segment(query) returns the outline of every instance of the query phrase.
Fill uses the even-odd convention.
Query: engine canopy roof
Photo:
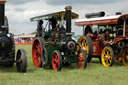
[[[64,16],[64,21],[66,18],[65,19],[66,14],[65,11],[59,11],[61,12],[57,12],[43,15],[34,17],[29,20],[33,21],[46,20],[51,19],[53,16],[57,21],[61,19],[61,16]],[[73,12],[72,11],[71,17],[72,15],[72,19],[75,19],[79,17],[79,15]]]
[[[110,16],[102,17],[94,18],[84,19],[80,19],[76,20],[75,25],[80,26],[93,25],[98,25],[111,24],[117,24],[119,19],[128,19],[128,14],[124,14],[122,15]]]

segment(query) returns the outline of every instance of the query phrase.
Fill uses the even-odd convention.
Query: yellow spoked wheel
[[[92,58],[91,56],[92,46],[92,42],[91,38],[90,38],[87,36],[82,36],[78,39],[77,43],[78,42],[77,50],[80,50],[81,48],[85,50],[87,58],[87,61],[90,62]]]
[[[124,48],[121,54],[121,56],[122,62],[124,66],[128,66],[128,48]]]
[[[112,66],[112,65],[114,61],[114,53],[112,48],[108,46],[106,47],[102,50],[101,58],[102,60],[102,64],[106,67]]]
[[[86,52],[88,56],[88,42],[85,37],[81,36],[83,37],[79,37],[81,38],[77,41],[80,43],[80,47],[83,48]]]

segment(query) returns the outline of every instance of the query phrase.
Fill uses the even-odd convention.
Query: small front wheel
[[[16,65],[18,72],[26,72],[27,66],[27,58],[26,53],[24,49],[19,49],[17,52],[16,61]]]
[[[78,57],[77,55],[78,60],[77,64],[78,68],[83,69],[87,67],[87,61],[86,52],[82,49],[81,48],[79,52],[78,53]]]
[[[58,71],[60,71],[62,67],[62,57],[59,51],[57,50],[55,50],[52,54],[52,64],[53,70]]]
[[[106,47],[102,50],[101,59],[102,63],[105,67],[109,67],[113,65],[114,59],[114,53],[112,48],[108,46]]]

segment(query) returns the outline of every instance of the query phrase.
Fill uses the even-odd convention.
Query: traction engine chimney
[[[6,0],[0,0],[0,29],[1,31],[3,24],[4,26],[4,22],[5,12],[5,4]]]
[[[71,6],[67,6],[66,8],[65,6],[66,16],[66,33],[71,33],[71,13],[72,7]]]

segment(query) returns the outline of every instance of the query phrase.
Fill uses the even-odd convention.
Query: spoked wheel
[[[90,38],[87,36],[81,36],[78,40],[79,47],[78,45],[77,50],[80,50],[80,48],[84,49],[86,53],[88,63],[89,62],[91,62],[92,56],[91,57],[92,47],[92,42],[91,38]]]
[[[20,49],[17,51],[16,60],[16,65],[18,72],[26,72],[27,66],[27,60],[26,53],[24,49]]]
[[[33,64],[34,62],[35,67],[41,67],[41,63],[42,65],[41,60],[41,49],[42,49],[40,40],[38,39],[40,38],[36,38],[33,43],[32,52]]]
[[[114,61],[114,53],[112,48],[108,46],[106,47],[102,50],[101,58],[102,62],[102,64],[106,67],[112,66],[112,65]]]
[[[53,52],[52,57],[52,64],[53,70],[58,71],[60,71],[62,67],[62,56],[61,56],[59,51],[57,50]]]
[[[80,49],[80,50],[77,57],[78,59],[78,60],[77,64],[78,68],[83,69],[87,67],[87,61],[86,52],[82,49]]]
[[[122,62],[124,66],[128,66],[128,48],[124,48],[121,54],[121,56]]]

